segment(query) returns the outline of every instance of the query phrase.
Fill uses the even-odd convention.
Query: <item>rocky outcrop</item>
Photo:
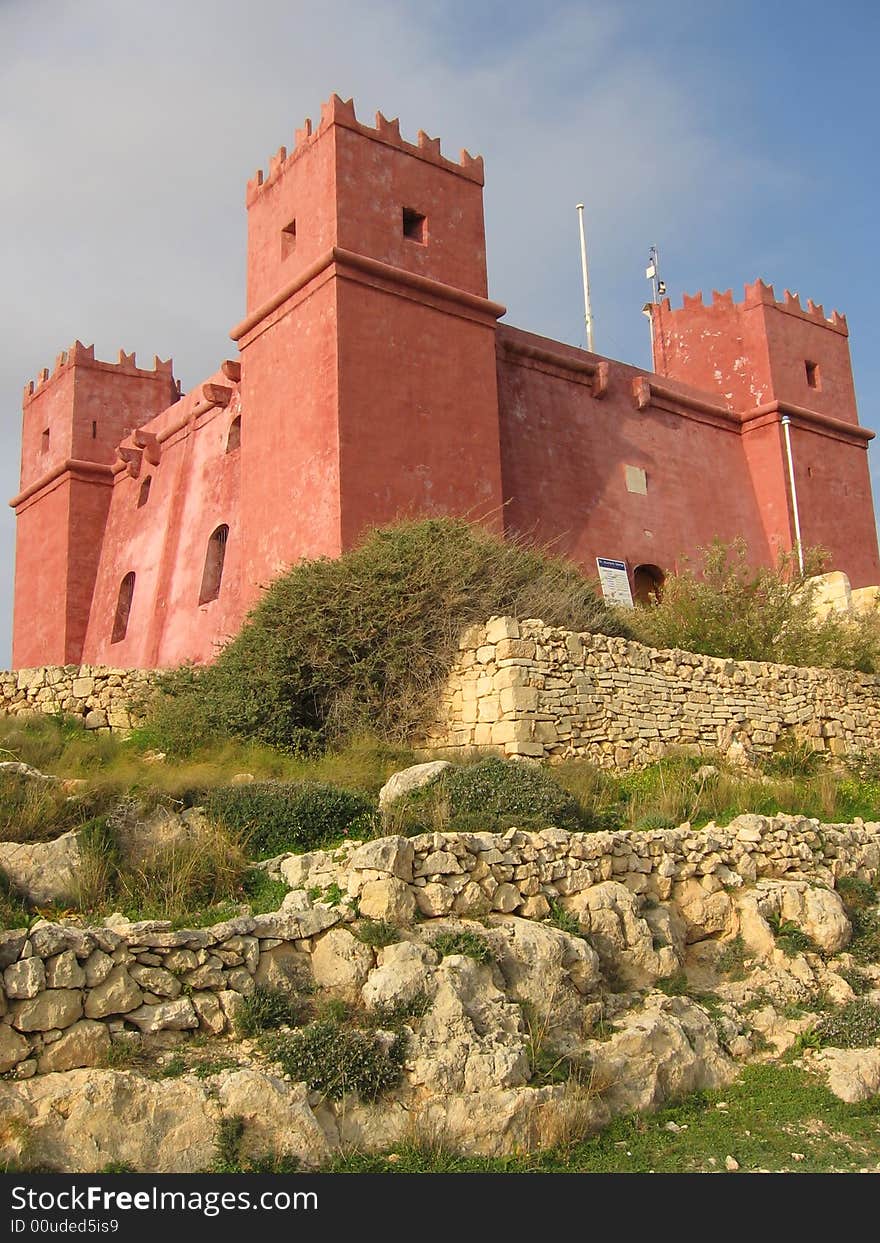
[[[28,843],[0,842],[0,869],[12,884],[28,901],[37,906],[46,906],[55,903],[64,904],[74,900],[77,892],[77,879],[82,860],[77,831],[69,831],[50,841]]]

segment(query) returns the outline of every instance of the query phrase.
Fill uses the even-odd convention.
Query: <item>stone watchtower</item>
[[[845,317],[835,312],[827,319],[822,306],[809,301],[804,310],[797,295],[786,290],[783,301],[777,301],[772,286],[759,280],[746,287],[743,302],[735,302],[731,293],[714,293],[711,303],[685,295],[682,308],[673,310],[668,299],[653,308],[654,371],[717,397],[740,419],[743,448],[770,555],[796,547],[794,504],[789,472],[794,474],[802,546],[825,546],[856,583],[873,583],[877,574],[877,550],[866,448],[873,433],[859,425]],[[786,423],[792,451],[789,465],[785,433]]]
[[[11,502],[17,517],[13,667],[75,663],[80,660],[106,527],[113,482],[112,466],[120,440],[178,399],[179,388],[172,375],[172,362],[155,359],[152,371],[136,367],[135,356],[120,351],[116,365],[95,360],[93,347],[85,347],[79,341],[58,356],[52,373],[47,368],[24,391],[20,492]]]
[[[247,317],[231,333],[241,348],[243,407],[241,525],[244,589],[250,598],[284,566],[302,556],[337,555],[354,542],[365,526],[416,513],[469,513],[501,527],[502,498],[494,324],[505,308],[488,301],[482,197],[483,163],[463,152],[459,164],[442,157],[439,141],[419,132],[417,146],[401,139],[398,123],[377,114],[375,129],[357,122],[352,104],[333,96],[323,109],[316,131],[307,120],[289,155],[284,147],[248,185]]]

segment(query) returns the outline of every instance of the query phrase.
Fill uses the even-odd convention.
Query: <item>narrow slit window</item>
[[[152,480],[152,476],[147,475],[142,482],[139,491],[137,506],[139,508],[145,506],[149,498]]]
[[[212,534],[208,543],[199,598],[199,604],[205,604],[217,598],[219,594],[223,571],[229,528],[225,524],[218,527]]]
[[[41,452],[44,454],[49,451],[50,441],[50,429],[46,428],[42,433],[41,440]]]
[[[135,572],[128,572],[121,581],[119,590],[112,634],[111,643],[117,643],[123,640],[126,635],[133,598],[135,583]]]
[[[296,244],[296,220],[294,219],[282,229],[281,241],[282,243],[282,259],[286,258],[295,250]]]
[[[229,428],[226,445],[226,454],[231,453],[240,448],[241,440],[241,416],[238,416],[232,420]]]
[[[403,236],[419,244],[425,245],[427,241],[427,223],[426,216],[411,208],[404,207],[402,213]]]
[[[813,361],[805,360],[805,366],[806,378],[808,386],[815,390],[821,390],[821,380],[819,364]]]
[[[91,426],[91,434],[93,440],[97,438],[97,421],[93,420]]]

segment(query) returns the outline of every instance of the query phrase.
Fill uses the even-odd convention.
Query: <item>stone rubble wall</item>
[[[551,901],[577,908],[578,895],[610,880],[620,883],[634,895],[687,905],[768,877],[833,885],[841,875],[857,875],[872,882],[880,873],[880,824],[825,825],[798,817],[745,815],[720,828],[575,833],[550,828],[539,832],[425,834],[411,838],[393,836],[302,855],[282,855],[263,866],[293,887],[276,913],[237,917],[209,928],[173,930],[168,922],[112,920],[112,926],[92,928],[39,922],[31,928],[0,933],[0,1073],[11,1071],[19,1077],[98,1064],[125,1030],[147,1034],[195,1031],[218,1035],[229,1029],[237,1003],[260,983],[278,984],[278,974],[298,964],[311,972],[324,933],[359,916],[405,925],[420,917],[480,917],[494,912],[541,920],[549,914]]]
[[[415,915],[481,917],[493,911],[538,920],[550,914],[550,904],[610,880],[624,884],[632,893],[663,901],[673,898],[676,886],[695,879],[708,893],[765,879],[804,880],[833,887],[839,875],[857,875],[871,882],[880,874],[880,823],[825,825],[816,820],[782,814],[770,818],[746,813],[723,828],[710,824],[698,831],[685,824],[673,830],[621,830],[580,834],[552,828],[537,832],[512,829],[500,834],[472,832],[422,834],[411,838],[387,837],[361,844],[349,843],[334,850],[282,856],[265,866],[292,886],[320,892],[335,884],[359,903],[360,915],[405,922]]]
[[[676,650],[655,650],[625,639],[569,632],[531,620],[496,617],[462,635],[458,661],[442,694],[436,722],[425,743],[432,751],[452,755],[473,747],[538,759],[586,758],[606,768],[651,763],[674,748],[700,754],[731,749],[767,754],[788,734],[807,741],[814,749],[836,755],[880,750],[880,677],[856,672],[735,661]]]
[[[86,729],[125,731],[143,722],[145,708],[155,679],[154,671],[90,666],[43,666],[12,671],[0,671],[0,713],[17,714],[37,712],[47,714],[63,713],[82,719]]]

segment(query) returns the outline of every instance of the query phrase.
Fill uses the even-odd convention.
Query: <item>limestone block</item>
[[[450,766],[449,762],[440,760],[411,766],[393,774],[379,791],[379,807],[385,808],[402,796],[413,792],[437,781],[443,772]],[[408,879],[404,875],[401,879]]]
[[[4,990],[10,999],[33,999],[46,987],[46,974],[43,962],[39,957],[30,957],[19,961],[6,968],[3,974]]]
[[[69,949],[57,955],[48,959],[45,965],[46,969],[46,983],[49,988],[82,988],[86,982],[86,973],[74,953]]]
[[[77,990],[57,989],[43,991],[38,997],[28,1000],[14,1001],[10,1007],[9,1016],[13,1026],[23,1032],[40,1032],[55,1029],[65,1029],[81,1017],[83,1010],[81,993]]]
[[[6,1023],[0,1023],[0,1074],[5,1074],[28,1058],[30,1051],[29,1041],[17,1031]]]
[[[496,616],[489,619],[485,628],[485,641],[489,644],[496,644],[505,639],[520,639],[520,624],[518,620],[512,617],[504,616]]]
[[[142,992],[123,965],[115,965],[103,980],[86,995],[85,1012],[86,1018],[101,1018],[116,1014],[126,1014],[140,1005],[142,1001]]]
[[[360,897],[359,910],[362,915],[372,919],[384,921],[397,925],[410,923],[416,913],[416,900],[412,889],[403,881],[394,876],[386,879],[368,882],[362,889]]]
[[[350,996],[359,993],[374,965],[374,952],[370,947],[359,940],[349,930],[337,928],[326,933],[316,941],[312,954],[312,967],[315,981],[319,986],[338,990]]]
[[[100,1065],[106,1057],[111,1043],[107,1025],[97,1021],[84,1019],[75,1023],[44,1051],[38,1060],[38,1070],[42,1073],[57,1072]]]
[[[143,1033],[152,1033],[168,1030],[189,1030],[199,1026],[199,1018],[189,997],[179,997],[173,1000],[154,1005],[144,1005],[126,1014],[126,1021],[135,1024]]]

